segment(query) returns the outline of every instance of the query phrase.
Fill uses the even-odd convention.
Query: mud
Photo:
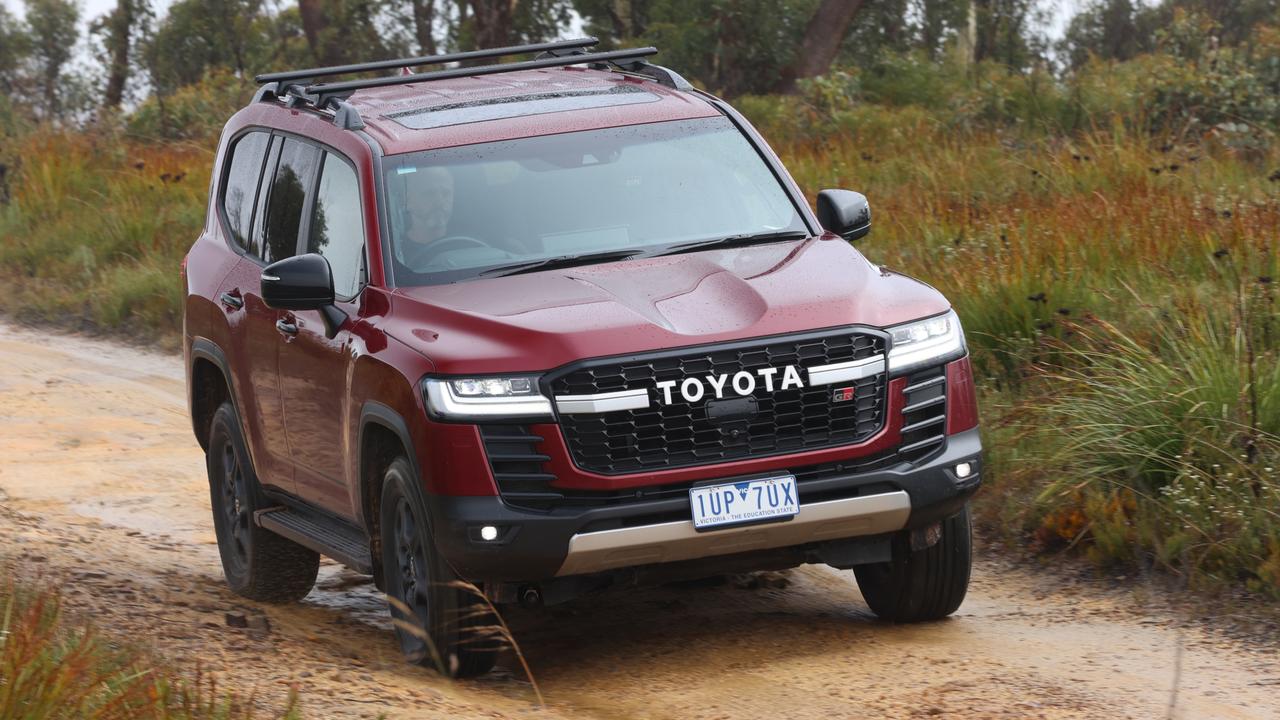
[[[61,584],[69,608],[110,633],[145,642],[183,672],[213,672],[222,687],[237,688],[270,711],[296,686],[307,717],[453,717],[802,718],[939,716],[985,718],[1280,718],[1280,661],[1272,638],[1228,639],[1179,612],[1094,581],[1024,568],[982,554],[968,599],[957,615],[946,622],[902,627],[877,622],[866,610],[849,573],[817,567],[642,590],[618,590],[540,612],[512,609],[506,614],[548,705],[540,710],[514,656],[505,657],[497,671],[479,680],[453,682],[400,662],[381,598],[367,579],[326,561],[316,590],[297,606],[264,606],[235,597],[222,584],[201,453],[189,429],[180,359],[81,338],[58,337],[0,324],[0,556],[16,573]]]

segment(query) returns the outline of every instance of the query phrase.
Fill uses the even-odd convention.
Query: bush
[[[1037,499],[1042,512],[1040,535],[1042,543],[1087,536],[1093,557],[1103,563],[1133,563],[1163,567],[1196,581],[1246,581],[1253,588],[1280,598],[1279,550],[1280,542],[1280,414],[1280,356],[1273,347],[1262,353],[1249,349],[1261,330],[1199,310],[1174,317],[1151,316],[1149,342],[1140,342],[1130,333],[1101,321],[1081,329],[1065,356],[1071,364],[1046,369],[1046,385],[1053,393],[1040,405],[1039,462],[1052,479]]]
[[[238,78],[228,70],[218,69],[208,72],[200,83],[181,87],[168,96],[152,95],[127,119],[127,126],[130,136],[139,139],[195,140],[209,141],[217,137],[228,118],[248,103],[257,87],[247,80]]]

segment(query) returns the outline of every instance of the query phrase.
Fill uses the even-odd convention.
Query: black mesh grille
[[[501,496],[508,505],[521,509],[547,512],[562,508],[587,509],[686,497],[692,481],[624,490],[583,490],[555,487],[555,476],[545,471],[548,456],[537,451],[543,439],[522,425],[482,425],[480,429]],[[836,475],[871,472],[907,462],[920,462],[941,448],[945,439],[945,375],[941,366],[909,376],[904,393],[902,437],[899,445],[877,454],[822,464],[788,468],[797,478],[799,496],[802,504],[890,490],[895,488],[861,487],[855,490],[819,492],[811,489],[814,482]],[[688,509],[682,509],[666,517],[646,515],[625,520],[627,526],[688,518]]]
[[[884,373],[855,382],[778,390],[784,366],[796,365],[807,386],[806,368],[869,358],[884,353],[884,338],[868,333],[845,332],[826,336],[779,340],[761,344],[723,346],[588,365],[551,379],[551,391],[555,396],[596,394],[636,388],[650,389],[650,407],[644,409],[561,416],[561,425],[574,462],[583,469],[606,475],[704,464],[857,443],[873,435],[884,423],[886,377]],[[672,404],[665,404],[655,384],[670,380],[679,383],[692,376],[705,382],[706,376],[757,370],[776,367],[775,391],[769,392],[761,380],[752,394],[756,404],[755,416],[738,422],[713,422],[708,416],[706,399],[691,403],[674,391]],[[833,403],[833,390],[856,385],[854,400]]]

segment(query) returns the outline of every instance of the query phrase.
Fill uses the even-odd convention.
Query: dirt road
[[[1175,718],[1280,718],[1280,659],[1271,645],[1227,640],[1182,622],[1171,611],[1145,609],[1127,593],[985,559],[978,561],[970,594],[959,614],[949,621],[905,628],[879,623],[865,610],[850,574],[817,567],[678,587],[620,591],[539,612],[513,610],[508,617],[548,703],[541,711],[513,659],[485,679],[453,683],[399,661],[381,599],[367,580],[326,562],[318,588],[298,606],[278,607],[248,603],[224,590],[211,524],[202,454],[189,432],[180,359],[79,338],[56,338],[0,324],[0,552],[20,573],[65,583],[68,605],[111,632],[149,641],[178,666],[213,670],[224,687],[244,688],[270,707],[296,685],[307,717],[524,717],[733,718],[944,717],[1167,718],[1176,679]]]

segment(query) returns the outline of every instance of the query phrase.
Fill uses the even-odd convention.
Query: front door
[[[352,434],[347,431],[359,410],[350,406],[349,379],[358,346],[350,332],[340,329],[330,338],[322,314],[316,311],[295,311],[286,315],[296,331],[280,345],[279,372],[286,431],[294,465],[298,494],[309,502],[344,517],[354,516],[349,491],[347,458],[356,456],[353,448],[345,447]],[[357,176],[353,165],[339,154],[324,151],[319,165],[320,173],[303,227],[302,252],[317,253],[329,260],[338,308],[353,318],[358,315],[361,291],[365,283],[365,254],[364,227]]]

